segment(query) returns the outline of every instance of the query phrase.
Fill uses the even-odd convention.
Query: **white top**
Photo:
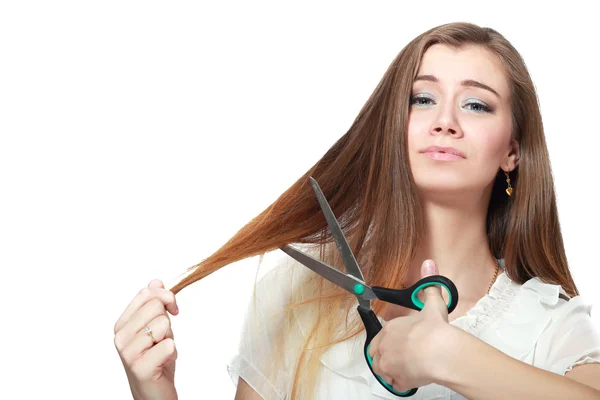
[[[561,286],[542,283],[538,278],[533,278],[521,285],[513,282],[502,270],[488,295],[480,299],[468,312],[450,323],[468,332],[505,353],[528,364],[562,375],[577,365],[595,362],[600,363],[600,336],[590,317],[592,305],[579,296],[565,301],[566,294]],[[314,273],[281,251],[284,256],[273,269],[257,282],[256,305],[250,302],[242,334],[238,352],[226,366],[235,386],[240,376],[265,400],[289,398],[288,392],[292,379],[292,369],[279,371],[274,379],[267,379],[263,371],[270,358],[272,346],[284,317],[271,318],[288,304],[286,300],[292,285],[300,279],[290,279],[292,265],[296,264],[294,273],[297,277],[299,272]],[[362,352],[366,335],[364,331],[359,335],[330,347],[320,359],[318,399],[362,400],[367,399],[399,399],[380,385],[369,369]],[[459,394],[435,383],[419,388],[416,394],[410,397],[414,400],[429,399],[466,399]],[[286,354],[287,366],[291,366],[298,349],[293,346],[286,346],[291,354]],[[307,331],[306,326],[298,319],[299,333],[294,342],[300,343]]]

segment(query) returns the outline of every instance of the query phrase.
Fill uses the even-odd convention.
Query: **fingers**
[[[171,327],[171,322],[167,312],[168,308],[178,314],[174,293],[164,289],[164,284],[159,280],[152,280],[147,287],[140,290],[118,320],[114,327],[115,333],[114,342],[120,356],[127,365],[131,365],[148,351],[163,341],[173,341],[174,337]],[[147,327],[151,328],[156,345],[150,336],[143,331]]]
[[[393,384],[393,378],[389,375],[381,370],[381,357],[379,353],[375,352],[373,357],[373,364],[372,362],[373,371],[378,375],[387,383],[391,385]]]
[[[128,346],[131,341],[141,332],[153,321],[156,319],[162,320],[161,324],[168,324],[167,329],[170,324],[170,320],[164,305],[161,300],[154,298],[143,305],[121,328],[115,335],[115,341],[122,347]],[[155,338],[158,342],[160,340],[155,334]]]
[[[162,281],[156,279],[151,281],[148,287],[142,289],[134,298],[117,321],[114,327],[114,333],[116,334],[131,318],[137,312],[148,302],[153,299],[159,299],[172,315],[178,315],[178,309],[175,296],[171,291],[165,289]]]
[[[163,283],[161,280],[157,279],[154,279],[149,283],[148,287],[152,287],[165,288]]]
[[[381,342],[381,341],[387,332],[387,331],[384,326],[376,335],[375,335],[369,344],[368,348],[368,352],[371,357],[373,358],[376,353],[378,353],[379,346]]]
[[[378,346],[378,344],[380,340],[380,334],[377,334],[372,340],[369,345],[368,352],[371,357],[372,359],[377,352]]]
[[[122,358],[127,365],[131,365],[148,351],[163,341],[169,339],[174,340],[170,319],[167,314],[161,314],[137,331],[130,340],[121,333],[122,336],[115,336],[115,344]],[[152,332],[152,337],[144,331],[146,326],[150,328]]]
[[[130,364],[131,366],[131,370],[139,380],[146,381],[158,379],[162,373],[162,368],[167,365],[176,360],[178,356],[174,341],[168,338],[161,341],[152,347],[136,360]]]
[[[372,365],[373,371],[383,379],[386,383],[391,384],[391,379],[389,375],[382,371],[381,364],[381,356],[379,352],[379,345],[382,339],[384,331],[382,330],[373,338],[368,347],[368,352],[372,359]]]

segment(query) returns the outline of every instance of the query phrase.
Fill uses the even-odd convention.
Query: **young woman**
[[[175,399],[173,380],[176,351],[166,309],[175,314],[175,293],[232,262],[273,251],[286,244],[298,244],[328,264],[344,269],[308,179],[310,175],[318,182],[341,225],[369,285],[406,288],[426,275],[440,274],[452,279],[461,294],[457,308],[448,316],[445,294],[433,287],[421,293],[426,306],[420,313],[374,300],[372,307],[385,326],[370,345],[374,370],[398,391],[419,387],[413,399],[600,399],[600,337],[590,318],[591,305],[584,303],[569,272],[559,224],[550,164],[535,88],[519,53],[499,32],[467,23],[455,23],[438,26],[416,37],[400,52],[349,129],[309,171],[214,254],[188,270],[189,274],[169,292],[158,280],[139,293],[115,325],[115,342],[137,399]],[[232,359],[228,370],[238,386],[237,399],[342,399],[397,398],[378,383],[363,358],[364,328],[356,311],[357,299],[284,255],[280,264],[259,281],[250,304],[238,355]]]

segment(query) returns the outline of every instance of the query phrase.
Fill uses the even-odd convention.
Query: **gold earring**
[[[513,192],[513,189],[510,182],[510,178],[508,172],[504,170],[506,178],[506,183],[507,181],[508,186],[506,190],[506,194],[507,193],[509,197],[511,197]]]

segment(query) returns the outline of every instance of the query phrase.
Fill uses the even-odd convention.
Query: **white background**
[[[575,280],[584,296],[598,307],[600,300],[596,287],[598,268],[597,202],[600,90],[596,16],[585,3],[570,1],[568,9],[544,3],[543,10],[523,2],[455,2],[305,2],[156,2],[152,1],[38,2],[3,2],[0,8],[0,256],[3,314],[0,324],[2,382],[0,398],[130,399],[128,383],[113,343],[113,325],[129,302],[153,277],[169,282],[222,245],[235,232],[275,200],[343,135],[397,53],[416,35],[445,22],[466,21],[492,27],[506,36],[524,56],[539,94],[555,181],[566,250]],[[179,353],[176,382],[181,399],[233,399],[235,390],[225,366],[237,349],[240,328],[256,270],[256,258],[230,265],[178,294],[180,315],[172,318]],[[599,326],[600,315],[592,313]]]

